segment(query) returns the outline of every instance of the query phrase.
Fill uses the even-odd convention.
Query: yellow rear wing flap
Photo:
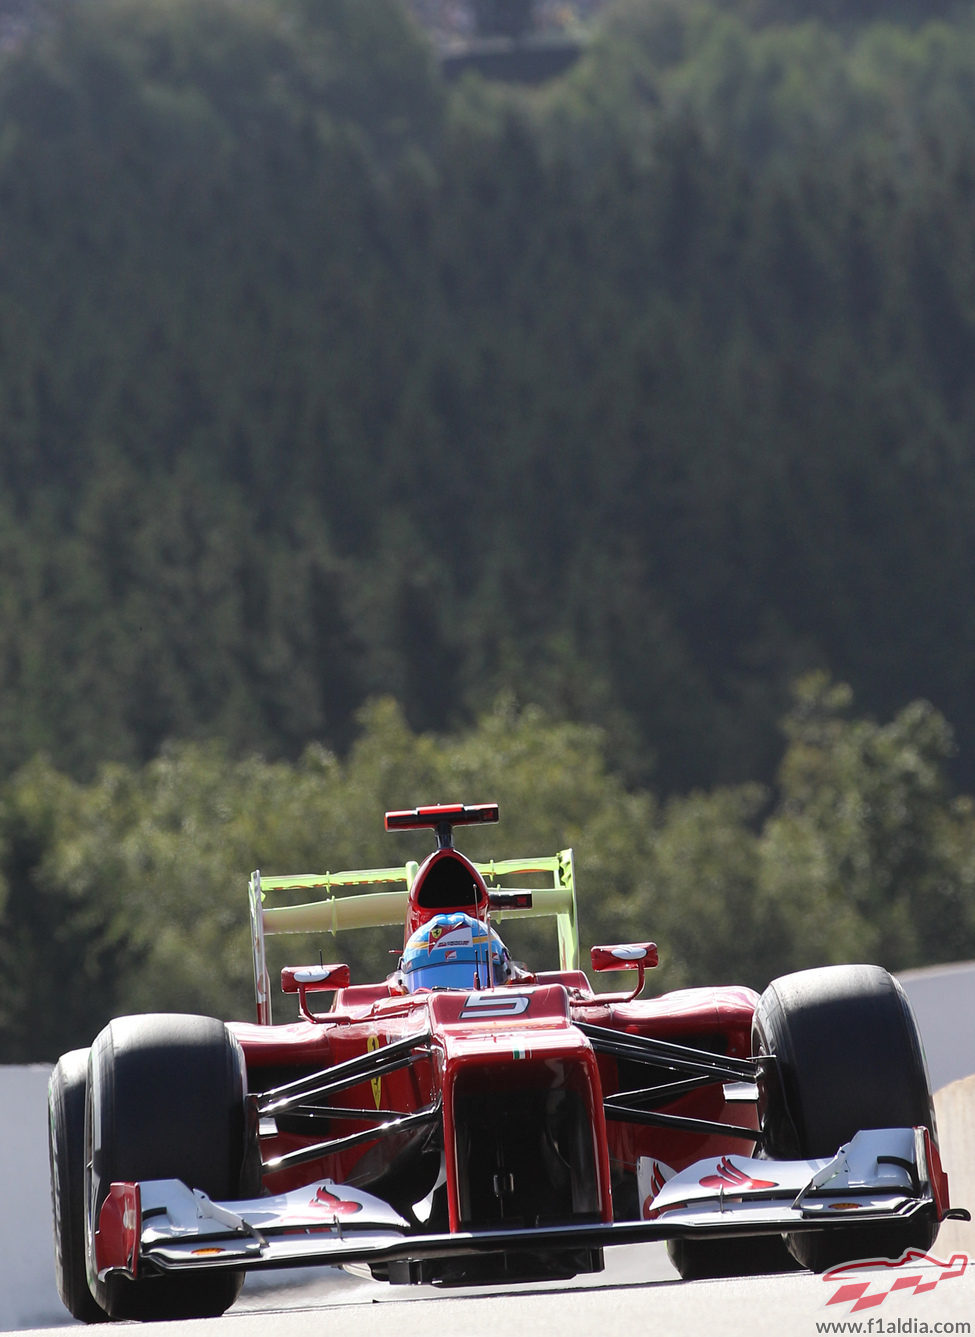
[[[260,1024],[271,1024],[271,1001],[265,941],[269,934],[326,932],[334,934],[352,929],[405,924],[409,893],[420,866],[413,860],[399,867],[284,876],[263,876],[256,870],[248,882],[257,1016]],[[556,918],[561,970],[579,969],[578,918],[572,849],[564,849],[553,856],[482,862],[472,861],[489,889],[528,894],[532,900],[530,906],[492,908],[492,921],[526,917],[552,917]],[[298,891],[315,894],[316,899],[298,904],[269,904],[269,897]],[[507,879],[541,876],[550,879],[549,885],[534,887],[511,885]],[[389,888],[381,891],[357,891],[370,885]]]

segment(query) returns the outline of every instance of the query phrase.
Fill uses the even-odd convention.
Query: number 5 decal
[[[520,1015],[528,1010],[530,1003],[530,995],[520,994],[472,993],[468,995],[460,1015],[460,1019],[508,1018]]]

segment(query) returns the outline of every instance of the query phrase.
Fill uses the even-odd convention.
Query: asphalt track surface
[[[605,1333],[651,1333],[695,1337],[732,1337],[816,1333],[820,1324],[874,1319],[874,1331],[906,1331],[925,1331],[904,1320],[952,1329],[957,1323],[975,1321],[975,1278],[966,1271],[960,1277],[938,1282],[940,1269],[925,1269],[924,1282],[934,1284],[930,1292],[890,1295],[880,1305],[853,1315],[848,1304],[827,1304],[837,1288],[810,1274],[690,1283],[679,1282],[657,1245],[657,1255],[648,1268],[644,1261],[634,1270],[632,1258],[611,1262],[607,1272],[573,1289],[510,1288],[490,1295],[432,1295],[425,1291],[402,1296],[389,1292],[355,1302],[370,1305],[368,1314],[350,1314],[330,1306],[234,1316],[234,1337],[251,1337],[255,1322],[268,1323],[271,1337],[306,1337],[326,1323],[346,1332],[352,1324],[375,1337],[460,1337],[494,1337],[508,1333],[521,1337],[598,1337]],[[890,1276],[871,1273],[871,1291],[876,1295],[889,1288]],[[664,1273],[664,1279],[648,1280],[645,1273]],[[893,1327],[877,1327],[879,1318]]]
[[[940,1280],[942,1270],[933,1266],[911,1269],[921,1285],[890,1294],[890,1274],[871,1270],[865,1299],[887,1298],[856,1313],[849,1302],[829,1304],[838,1287],[808,1273],[691,1283],[677,1281],[659,1245],[640,1250],[621,1247],[605,1273],[574,1286],[512,1287],[479,1292],[445,1293],[422,1287],[401,1291],[354,1278],[286,1289],[245,1292],[233,1310],[218,1320],[151,1325],[152,1337],[194,1337],[219,1330],[220,1337],[317,1337],[329,1332],[376,1337],[578,1337],[651,1332],[669,1337],[777,1337],[825,1332],[899,1333],[972,1332],[975,1327],[975,1276],[967,1267],[962,1275]],[[39,1329],[49,1335],[69,1329]]]
[[[462,1337],[588,1337],[645,1332],[678,1337],[709,1337],[713,1334],[748,1335],[816,1334],[818,1324],[874,1319],[874,1332],[911,1329],[903,1320],[945,1325],[968,1321],[975,1333],[975,1272],[941,1280],[942,1270],[930,1265],[910,1270],[932,1289],[889,1294],[880,1304],[852,1313],[850,1302],[827,1303],[839,1287],[809,1273],[690,1283],[679,1281],[661,1245],[625,1246],[607,1253],[607,1271],[567,1284],[498,1288],[491,1292],[444,1293],[425,1286],[407,1291],[377,1290],[376,1283],[354,1282],[342,1293],[303,1308],[299,1296],[265,1296],[261,1309],[247,1309],[258,1297],[243,1295],[233,1314],[234,1337],[252,1337],[255,1318],[270,1323],[270,1337],[307,1337],[324,1323],[343,1332],[359,1327],[360,1313],[343,1311],[341,1305],[369,1306],[369,1313],[361,1315],[362,1331],[376,1337]],[[867,1302],[889,1291],[891,1274],[870,1270]],[[893,1328],[877,1326],[881,1318]]]

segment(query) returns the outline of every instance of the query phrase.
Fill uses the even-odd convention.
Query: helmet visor
[[[469,958],[464,960],[429,962],[411,962],[409,967],[403,967],[407,990],[413,992],[420,988],[433,989],[441,988],[470,990],[474,987],[475,971],[481,988],[488,986],[486,956],[476,964]]]

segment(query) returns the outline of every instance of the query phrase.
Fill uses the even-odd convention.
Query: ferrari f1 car
[[[85,1321],[214,1315],[233,1304],[247,1270],[306,1265],[356,1266],[389,1283],[471,1284],[558,1278],[601,1270],[606,1247],[663,1239],[684,1278],[834,1266],[848,1259],[929,1248],[950,1207],[922,1051],[909,1005],[897,983],[880,967],[853,965],[810,970],[777,979],[760,995],[745,987],[706,987],[641,999],[646,971],[658,961],[653,942],[593,947],[592,971],[636,971],[635,989],[597,994],[579,967],[573,853],[477,864],[453,847],[454,827],[499,819],[494,804],[440,806],[386,813],[387,830],[433,829],[438,847],[419,865],[316,876],[250,878],[257,1023],[163,1014],[117,1018],[85,1049],[62,1056],[50,1081],[51,1168],[59,1290],[70,1313]],[[267,935],[405,924],[400,966],[381,983],[351,983],[348,965],[322,963],[284,968],[281,990],[297,999],[297,1019],[274,1025],[265,946]],[[494,926],[516,916],[555,916],[560,968],[535,972],[513,962]],[[306,894],[304,904],[281,903],[288,892]]]

